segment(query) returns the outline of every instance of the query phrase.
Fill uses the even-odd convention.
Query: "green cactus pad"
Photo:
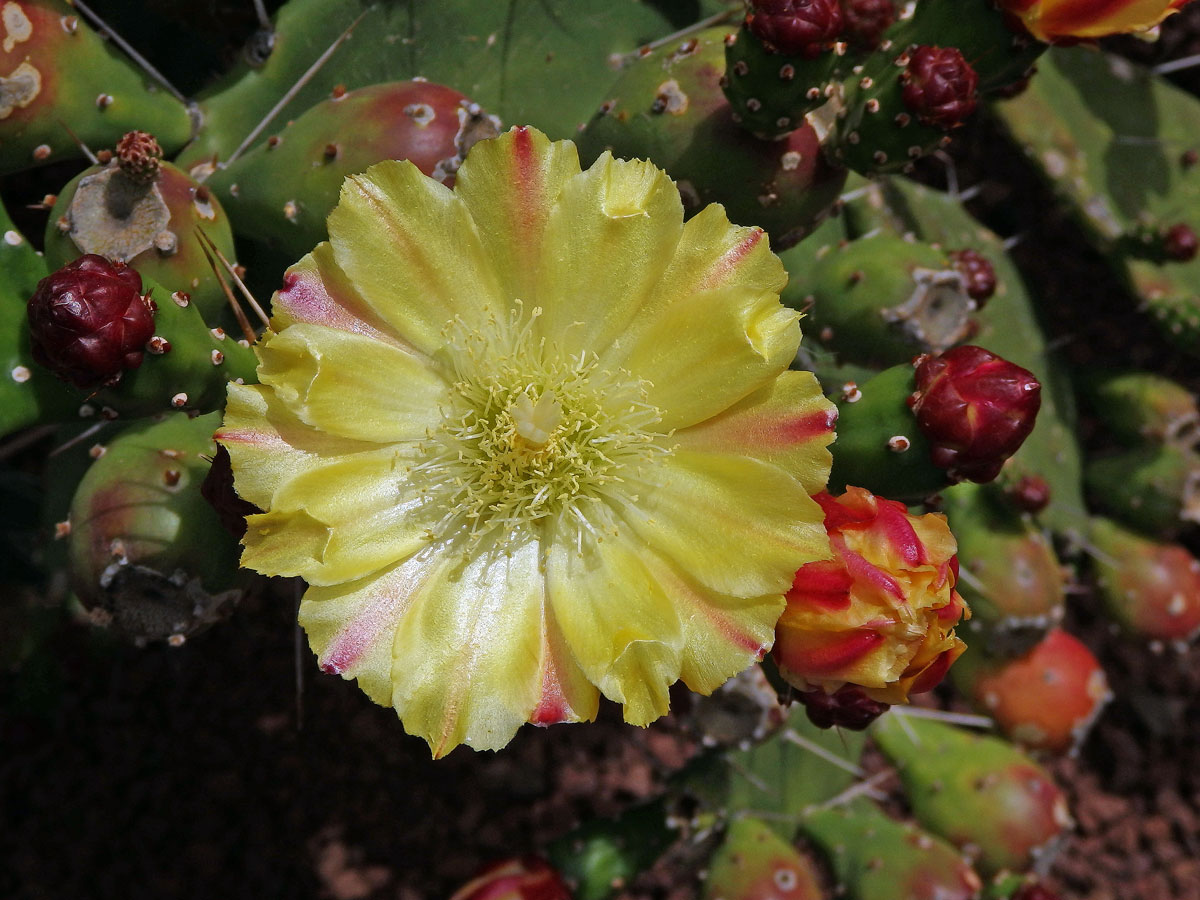
[[[723,842],[711,859],[701,896],[705,900],[776,900],[781,897],[790,900],[821,900],[824,896],[814,863],[781,838],[764,822],[751,816],[730,822]]]
[[[114,161],[105,167],[91,167],[70,181],[59,194],[49,219],[45,236],[45,252],[49,269],[55,269],[88,252],[127,262],[144,277],[186,292],[207,321],[225,321],[227,299],[204,254],[197,231],[202,230],[231,263],[236,258],[228,216],[210,190],[170,163],[161,162],[157,179],[152,185],[140,185],[125,177]]]
[[[848,806],[818,810],[804,820],[803,832],[823,850],[837,878],[839,889],[851,900],[974,900],[982,887],[982,881],[960,851],[950,844],[914,825],[893,820],[870,801],[860,800]]]
[[[168,154],[177,150],[191,137],[192,121],[187,105],[154,84],[130,62],[115,53],[110,43],[95,33],[69,4],[58,0],[23,0],[4,4],[4,39],[0,47],[0,175],[60,160],[84,157],[79,141],[96,150],[113,144],[126,132],[139,127],[152,127]]]
[[[846,173],[824,161],[814,130],[804,126],[780,141],[762,141],[746,133],[734,122],[733,111],[718,86],[724,70],[724,28],[714,28],[668,43],[630,64],[608,91],[602,106],[577,139],[582,159],[588,164],[607,148],[620,158],[648,158],[665,169],[678,183],[689,212],[715,201],[723,204],[732,222],[764,227],[776,252],[797,243],[829,213],[840,193]]]
[[[1047,864],[1059,837],[1072,824],[1065,797],[1048,773],[1023,752],[999,738],[973,733],[928,719],[900,715],[893,711],[873,725],[871,734],[885,755],[896,765],[918,823],[970,853],[980,874],[987,877],[1006,869],[1024,871],[1039,860]]]
[[[1159,263],[1143,260],[1137,245],[1143,236],[1182,223],[1200,232],[1200,216],[1195,199],[1200,193],[1200,168],[1190,161],[1200,132],[1200,100],[1124,59],[1077,48],[1057,48],[1048,53],[1026,93],[996,106],[1002,121],[1113,266],[1118,276],[1146,306],[1165,338],[1190,355],[1200,354],[1200,260]]]
[[[221,422],[217,413],[194,418],[180,412],[158,423],[146,422],[131,427],[110,443],[80,482],[69,514],[68,554],[72,587],[98,620],[137,640],[156,640],[191,634],[219,619],[239,597],[245,576],[238,568],[239,546],[198,491],[217,448],[211,435]]]

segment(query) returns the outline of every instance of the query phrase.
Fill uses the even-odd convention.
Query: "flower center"
[[[483,537],[493,537],[500,546],[527,538],[531,531],[551,522],[575,530],[577,539],[594,530],[587,507],[631,490],[628,485],[650,461],[670,452],[667,434],[658,429],[661,412],[646,400],[648,384],[625,370],[604,369],[596,355],[587,351],[571,357],[533,332],[540,308],[525,314],[520,303],[509,317],[487,316],[483,327],[471,327],[458,318],[446,326],[446,360],[454,376],[451,402],[442,411],[442,423],[417,447],[421,459],[409,472],[424,498],[424,510],[433,522],[427,533],[431,540],[461,541],[464,552],[475,552]]]

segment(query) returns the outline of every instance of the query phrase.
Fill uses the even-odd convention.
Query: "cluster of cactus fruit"
[[[720,201],[734,222],[762,225],[791,275],[783,301],[806,315],[797,366],[815,372],[839,413],[830,492],[855,488],[945,513],[958,542],[959,590],[972,609],[967,654],[949,670],[958,694],[1000,732],[989,736],[894,710],[855,691],[786,691],[804,707],[785,721],[772,687],[740,685],[758,698],[736,739],[714,738],[702,711],[734,697],[733,687],[698,705],[692,719],[710,749],[675,777],[664,796],[611,822],[591,822],[548,850],[578,900],[600,900],[667,852],[702,862],[705,898],[820,897],[832,878],[849,898],[1050,898],[1038,881],[1070,821],[1062,792],[1031,756],[1075,751],[1110,695],[1094,652],[1062,627],[1066,594],[1082,579],[1098,602],[1085,612],[1156,648],[1185,648],[1200,630],[1200,564],[1192,553],[1200,516],[1200,410],[1188,384],[1162,375],[1200,357],[1200,277],[1193,192],[1200,183],[1200,101],[1121,59],[1081,47],[1047,49],[990,0],[765,0],[697,3],[697,23],[676,22],[654,4],[542,2],[511,13],[492,3],[361,6],[353,0],[290,0],[278,10],[266,48],[190,102],[142,71],[63,0],[7,0],[0,39],[0,195],[11,204],[30,168],[90,158],[43,206],[45,234],[25,236],[0,207],[0,474],[10,483],[31,470],[31,448],[61,448],[48,474],[29,567],[5,576],[57,587],[65,604],[137,641],[182,640],[225,619],[252,582],[238,567],[238,527],[247,511],[212,440],[229,383],[256,381],[254,295],[278,287],[284,267],[321,241],[342,180],[381,159],[405,159],[447,184],[473,143],[520,123],[575,141],[586,163],[603,153],[651,159],[676,179],[689,211]],[[908,179],[919,159],[949,146],[960,125],[986,110],[1028,159],[1181,361],[1154,371],[1067,368],[1002,240],[971,217],[959,198]],[[500,893],[559,895],[569,889],[544,863],[522,860],[464,887],[461,899]],[[889,764],[864,781],[860,757],[868,736]],[[891,777],[912,821],[873,802]],[[1086,446],[1077,437],[1077,406],[1105,437]],[[848,729],[833,740],[811,723]]]

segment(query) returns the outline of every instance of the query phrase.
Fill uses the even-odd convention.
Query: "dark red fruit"
[[[123,264],[90,253],[62,267],[41,280],[27,305],[34,360],[83,390],[116,383],[125,370],[141,366],[146,344],[154,334],[154,303],[141,293],[142,283],[139,273]]]
[[[843,35],[850,43],[865,49],[875,49],[880,43],[884,32],[895,22],[897,14],[893,0],[840,0],[844,20]]]
[[[909,61],[902,75],[902,99],[905,105],[921,122],[948,130],[961,124],[976,109],[978,76],[957,48],[945,48],[922,45],[911,49]]]
[[[924,354],[915,360],[916,390],[908,399],[921,431],[931,444],[931,462],[946,470],[951,479],[989,482],[998,475],[1005,460],[1015,452],[1033,429],[1040,404],[1040,384],[1030,372],[976,346],[963,344],[938,355]]]
[[[837,0],[752,0],[752,9],[745,20],[749,30],[773,51],[789,55],[798,55],[808,58],[816,57],[838,37],[843,25],[842,9]]]
[[[1060,896],[1039,884],[1031,884],[1023,887],[1014,894],[1012,900],[1060,900]]]
[[[243,499],[236,493],[230,455],[224,446],[219,445],[209,470],[200,486],[200,494],[216,511],[223,527],[238,539],[243,537],[247,529],[246,516],[263,512],[257,506]]]
[[[116,155],[119,168],[130,180],[143,184],[149,184],[157,178],[163,153],[156,139],[149,133],[135,130],[127,133],[121,138],[116,147]]]
[[[1007,489],[1007,493],[1011,501],[1019,510],[1030,513],[1037,513],[1046,508],[1051,498],[1051,490],[1049,484],[1041,477],[1034,475],[1029,475],[1023,477]]]
[[[1178,262],[1186,262],[1195,258],[1200,247],[1200,243],[1194,230],[1185,223],[1178,223],[1167,229],[1163,236],[1163,252],[1167,259]]]
[[[990,261],[979,252],[971,249],[963,249],[951,253],[950,258],[955,269],[963,278],[965,290],[969,297],[976,301],[977,307],[981,308],[995,293],[997,282],[995,271]]]
[[[819,728],[841,727],[857,731],[863,730],[889,709],[891,705],[870,699],[860,687],[846,684],[830,695],[821,689],[795,693],[795,698],[805,706],[807,715],[811,722]]]

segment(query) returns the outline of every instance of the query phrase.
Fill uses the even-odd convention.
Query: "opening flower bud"
[[[874,496],[863,488],[851,487],[840,498],[823,491],[814,498],[822,508],[834,558],[808,563],[797,571],[784,613],[777,624],[773,655],[783,678],[801,691],[832,695],[832,699],[801,697],[815,723],[822,715],[836,725],[863,713],[862,702],[852,693],[841,693],[845,685],[860,687],[864,698],[882,704],[905,703],[909,694],[933,688],[965,647],[953,629],[968,608],[955,589],[957,577],[956,542],[941,514],[911,515],[902,503]]]

